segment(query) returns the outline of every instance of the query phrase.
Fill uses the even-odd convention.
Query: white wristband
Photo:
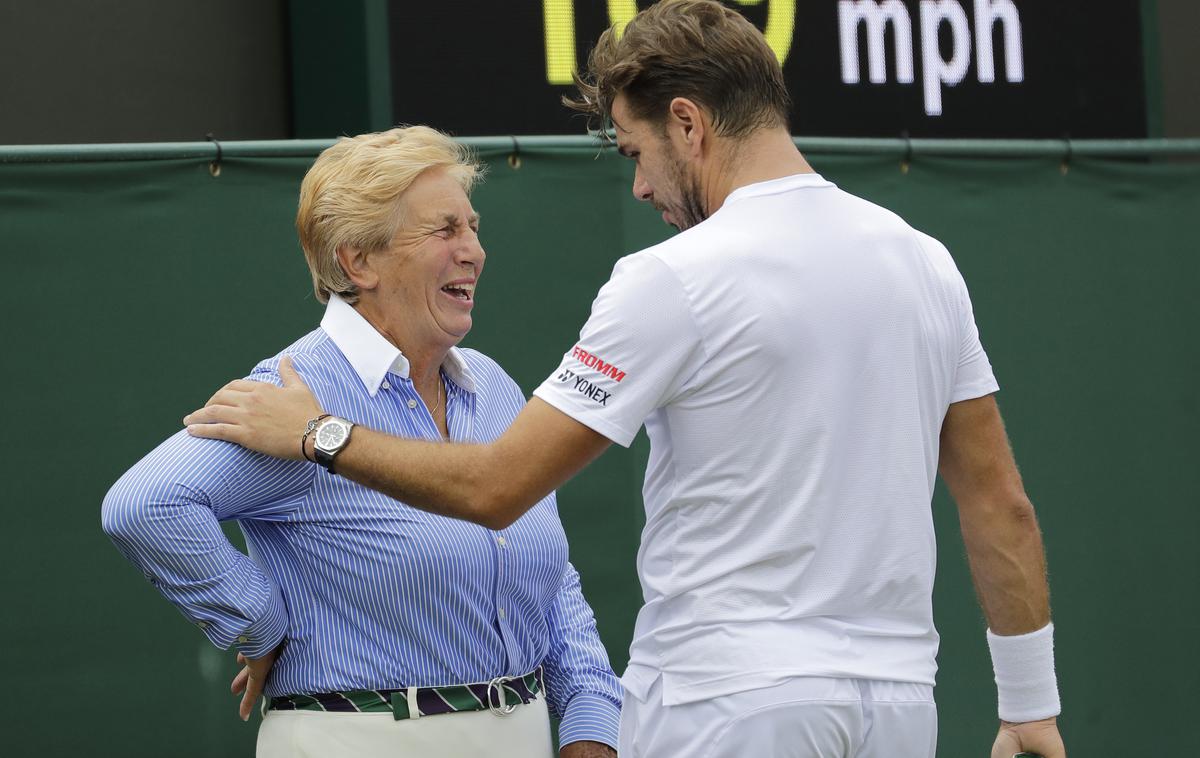
[[[1000,719],[1010,722],[1023,722],[1039,720],[1058,715],[1061,709],[1054,666],[1053,641],[1053,623],[1036,631],[1014,636],[998,636],[988,629],[987,638],[993,664],[998,695],[998,710]]]

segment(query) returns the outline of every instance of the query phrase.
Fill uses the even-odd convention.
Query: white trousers
[[[273,710],[266,713],[258,734],[256,758],[479,758],[484,755],[490,758],[553,758],[548,711],[543,694],[526,704],[520,705],[508,716],[498,716],[487,710],[441,714],[397,721],[391,713],[337,713],[303,710],[291,711]]]
[[[642,702],[626,690],[620,725],[620,758],[864,758],[935,758],[937,717],[931,686],[909,683],[796,676],[776,686],[737,693],[708,700],[672,706],[662,705],[661,677]]]

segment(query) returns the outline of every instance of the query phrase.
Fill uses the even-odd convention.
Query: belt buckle
[[[499,717],[508,716],[516,710],[518,703],[508,704],[503,684],[513,680],[513,677],[496,677],[488,682],[486,693],[488,709],[495,715]],[[497,697],[498,705],[494,704],[492,694],[494,688],[497,692]]]

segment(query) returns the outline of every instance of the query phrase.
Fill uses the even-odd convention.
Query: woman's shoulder
[[[496,360],[477,350],[469,348],[455,348],[454,350],[465,364],[469,375],[475,386],[474,391],[482,396],[497,395],[517,401],[524,406],[525,395],[518,384]]]
[[[288,356],[296,370],[306,382],[324,382],[335,383],[341,380],[346,372],[346,361],[331,339],[322,329],[318,328],[306,334],[273,355],[258,362],[250,373],[249,379],[268,381],[279,384],[279,364],[284,356]]]
[[[471,348],[453,348],[466,367],[470,376],[475,383],[482,386],[509,385],[516,386],[515,382],[497,361],[479,350]]]

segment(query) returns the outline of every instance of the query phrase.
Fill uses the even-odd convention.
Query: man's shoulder
[[[915,243],[920,250],[926,260],[941,277],[945,281],[956,284],[962,282],[962,276],[952,255],[946,245],[936,238],[922,231],[913,228],[912,232]]]
[[[664,242],[624,256],[616,262],[608,281],[601,290],[597,298],[617,302],[622,302],[639,310],[655,302],[660,302],[675,292],[687,291],[684,283],[688,278],[688,268],[693,264],[688,260],[696,257],[694,253],[689,257],[685,249],[676,242],[677,236]]]
[[[672,269],[685,266],[703,257],[706,252],[715,252],[726,249],[737,238],[736,225],[725,223],[714,217],[702,223],[677,233],[667,239],[624,257],[622,261],[640,262],[649,259],[653,259]]]
[[[916,231],[907,220],[894,210],[835,186],[827,195],[824,202],[811,208],[811,215],[796,214],[795,223],[804,226],[817,225],[826,229],[839,230],[847,235],[867,235],[872,237],[893,238],[909,243]]]
[[[630,283],[636,283],[642,288],[667,284],[672,280],[685,281],[688,270],[724,248],[729,240],[720,239],[720,234],[700,234],[698,226],[680,232],[665,240],[624,256],[617,260],[613,270],[613,279],[623,279]]]

